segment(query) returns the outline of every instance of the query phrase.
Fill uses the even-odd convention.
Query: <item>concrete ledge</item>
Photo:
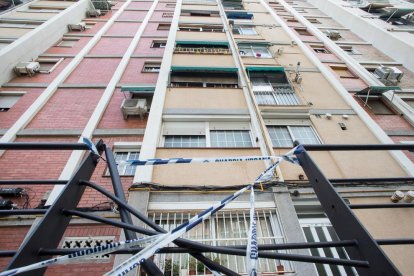
[[[414,136],[414,130],[389,130],[384,132],[388,133],[387,134],[387,135],[392,136]]]
[[[197,115],[248,115],[250,114],[248,110],[240,109],[229,110],[223,109],[164,109],[163,114],[166,115],[186,115],[190,114]]]
[[[327,113],[334,115],[356,115],[356,113],[354,110],[350,109],[311,109],[310,112],[311,115],[324,115]]]
[[[76,136],[78,137],[81,136],[83,129],[25,129],[21,131],[16,135],[20,137],[25,136],[53,136],[57,137]],[[144,135],[145,128],[136,128],[134,129],[96,129],[93,134],[95,136],[139,136]],[[0,135],[4,135],[8,129],[0,129]]]

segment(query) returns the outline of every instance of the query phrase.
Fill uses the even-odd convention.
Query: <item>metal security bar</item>
[[[365,145],[301,145],[297,142],[298,148],[295,152],[300,164],[305,172],[314,191],[325,213],[328,217],[338,236],[342,240],[355,239],[358,245],[346,249],[347,253],[352,259],[365,260],[370,264],[365,267],[355,267],[359,275],[401,275],[400,272],[361,223],[352,211],[350,207],[337,192],[332,184],[324,175],[313,160],[307,151],[345,151],[368,150],[414,150],[414,145],[405,144]],[[379,204],[376,208],[382,208]],[[374,205],[367,208],[374,208]],[[364,206],[358,206],[360,209]]]

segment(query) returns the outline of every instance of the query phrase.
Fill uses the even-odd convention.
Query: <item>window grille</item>
[[[206,137],[202,135],[166,135],[165,138],[164,147],[168,148],[179,147],[177,148],[192,147],[206,147]]]
[[[227,210],[219,212],[215,215],[205,220],[182,237],[211,245],[226,246],[247,245],[249,225],[249,210],[240,210]],[[154,257],[154,261],[166,275],[204,275],[209,274],[208,269],[200,262],[193,258],[188,254],[159,254]],[[275,210],[265,209],[260,210],[256,209],[257,223],[257,238],[259,244],[273,244],[284,243],[284,238],[277,217]],[[155,211],[149,213],[149,217],[162,227],[168,231],[187,221],[196,213],[178,212],[159,212]],[[246,273],[246,269],[245,256],[237,256],[209,253],[206,256],[219,263],[240,274]],[[291,264],[287,261],[274,260],[268,259],[259,259],[258,263],[259,271],[274,274],[282,268],[287,273],[292,272]],[[277,251],[287,253],[284,249]],[[174,246],[173,243],[168,246]]]
[[[315,132],[311,126],[267,126],[268,131],[273,145],[275,147],[293,147],[293,141],[297,140],[303,144],[321,144]]]
[[[337,241],[339,240],[332,226],[327,218],[312,218],[310,219],[300,219],[300,224],[301,226],[307,241],[310,242],[322,242]],[[350,267],[344,266],[338,266],[326,264],[315,264],[317,271],[319,275],[357,275],[355,269]],[[310,249],[312,256],[328,257],[345,259],[348,258],[346,253],[343,248],[336,247],[326,248],[314,248]]]
[[[213,147],[253,147],[250,135],[250,132],[246,130],[216,130],[214,131],[210,131],[210,135],[211,145]]]
[[[300,102],[295,92],[292,87],[289,83],[271,83],[265,78],[253,78],[252,81],[253,92],[254,92],[258,105],[299,105]]]

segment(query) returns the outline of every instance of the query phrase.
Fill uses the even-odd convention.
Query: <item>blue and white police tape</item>
[[[82,140],[84,144],[88,147],[90,151],[99,156],[99,153],[95,145],[91,140],[86,137],[82,137]]]
[[[247,190],[253,187],[250,185],[243,188],[207,209],[201,212],[193,217],[187,222],[180,225],[174,229],[167,233],[163,234],[155,241],[150,244],[138,253],[122,263],[109,272],[104,275],[110,276],[117,275],[124,275],[142,263],[147,259],[159,251],[159,249],[167,245],[190,230],[203,221],[215,213],[220,210],[225,206]]]
[[[70,254],[54,258],[22,267],[5,271],[0,273],[0,276],[9,276],[14,275],[25,272],[46,267],[53,265],[64,264],[68,264],[73,263],[81,259],[90,258],[113,252],[122,249],[128,248],[142,244],[151,242],[159,238],[160,235],[156,235],[154,236],[147,237],[140,239],[128,240],[105,245],[78,251]]]
[[[234,162],[249,161],[253,161],[270,160],[276,158],[281,158],[276,156],[240,156],[236,157],[227,157],[205,158],[179,158],[157,159],[133,160],[127,160],[117,161],[118,165],[128,164],[137,166],[154,165],[178,164],[199,163],[215,163]]]
[[[248,242],[246,252],[246,270],[249,276],[257,276],[257,266],[258,255],[257,232],[257,226],[256,222],[255,205],[254,207],[255,201],[254,188],[252,187],[250,195],[250,224],[248,236]]]

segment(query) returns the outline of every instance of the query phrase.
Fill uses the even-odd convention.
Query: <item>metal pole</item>
[[[0,143],[0,149],[3,150],[87,150],[89,149],[86,144],[78,143],[44,143],[24,142],[15,142],[11,143]]]
[[[71,209],[76,208],[85,190],[85,186],[77,185],[81,179],[89,180],[90,179],[99,160],[99,157],[93,153],[89,153],[70,180],[53,204],[47,211],[46,215],[27,237],[23,242],[18,251],[12,259],[6,269],[11,269],[27,265],[46,260],[46,256],[39,256],[38,252],[40,248],[56,248],[58,245],[70,221],[70,217],[62,215],[61,210],[65,208]],[[21,275],[39,276],[44,275],[46,268],[33,271],[29,273],[24,273]],[[102,140],[97,143],[97,149],[101,154],[103,144]]]
[[[320,170],[309,155],[306,150],[299,150],[295,153],[315,192],[324,210],[340,239],[347,240],[355,239],[358,243],[358,247],[345,248],[352,259],[365,259],[369,262],[370,266],[364,268],[360,267],[356,269],[360,275],[402,275],[399,271],[356,217],[342,198],[336,191],[333,186]],[[348,148],[349,144],[343,148],[340,144],[338,147],[342,149]],[[315,148],[321,150],[323,148]],[[363,148],[366,149],[366,144]],[[399,145],[391,145],[394,146],[401,146]]]
[[[384,150],[414,150],[414,144],[374,144],[376,145],[368,144],[304,144],[303,147],[308,151],[361,151]]]

